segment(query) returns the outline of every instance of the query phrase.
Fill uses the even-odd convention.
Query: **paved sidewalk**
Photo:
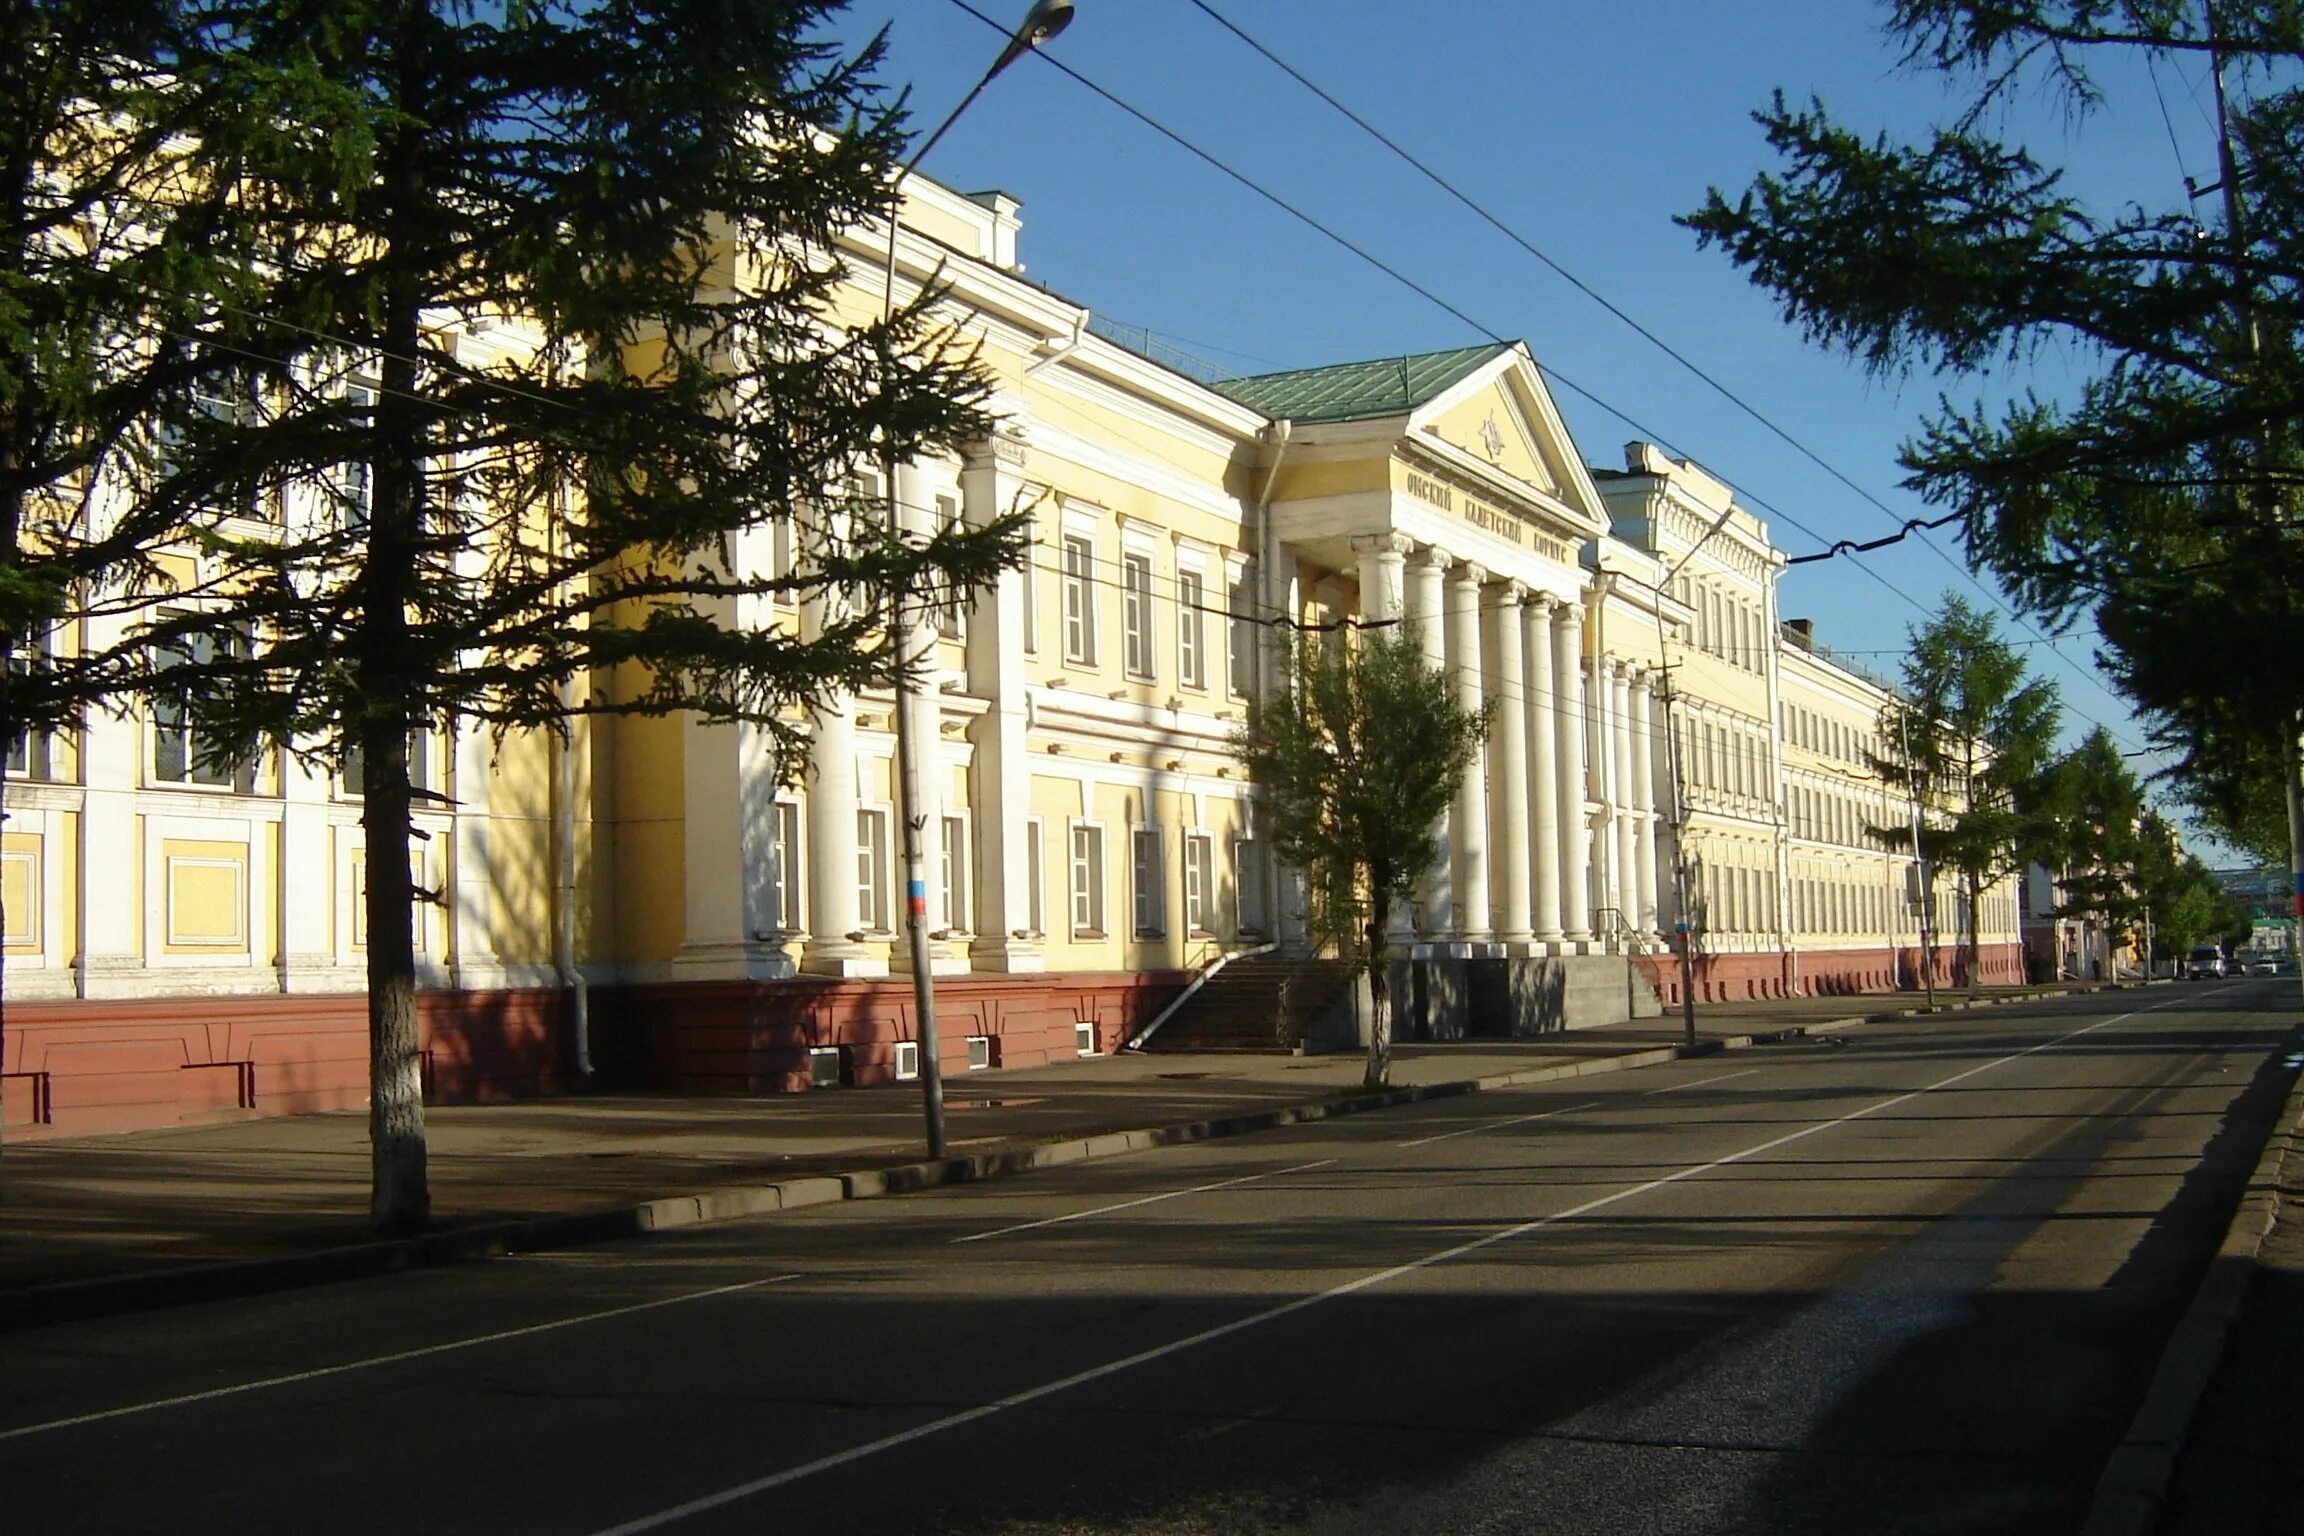
[[[513,1249],[559,1245],[1007,1172],[1362,1108],[1359,1055],[1283,1056],[1129,1054],[947,1078],[948,1162],[925,1165],[920,1095],[915,1085],[743,1099],[622,1093],[433,1108],[426,1113],[436,1233],[424,1238],[379,1243],[366,1229],[369,1166],[364,1113],[315,1115],[11,1145],[0,1162],[0,1327],[319,1281]],[[1395,1054],[1394,1084],[1411,1096],[1670,1060],[1682,1036],[1675,1016],[1526,1040],[1404,1045]],[[1908,1008],[1909,1000],[1873,996],[1709,1005],[1700,1010],[1702,1049]]]

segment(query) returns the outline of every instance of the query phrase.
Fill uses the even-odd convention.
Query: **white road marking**
[[[1600,1101],[1592,1101],[1588,1103],[1557,1108],[1534,1114],[1489,1121],[1437,1135],[1396,1143],[1395,1148],[1410,1148],[1423,1146],[1454,1138],[1550,1118],[1559,1115],[1597,1107]]]
[[[1646,1091],[1643,1096],[1651,1096],[1705,1086],[1744,1076],[1753,1075],[1761,1069],[1753,1068],[1689,1082],[1674,1084]]]
[[[2,1430],[1,1442],[129,1416],[312,1381],[353,1372],[551,1332],[580,1325],[738,1293],[802,1277],[794,1272],[608,1309],[331,1366]]]
[[[1243,1176],[1185,1189],[1138,1198],[1109,1205],[950,1239],[953,1244],[974,1242],[1106,1214],[1193,1194],[1215,1191],[1265,1179],[1326,1166],[1337,1160],[1330,1158],[1283,1169]]]
[[[592,1536],[636,1536],[1002,1413],[1302,1312],[1763,1154],[1912,1101],[1994,1069],[2106,1028],[2151,1009],[2140,1009],[2090,1025],[1833,1119],[1761,1142],[1737,1152],[1478,1238],[1136,1353],[792,1467],[596,1532]]]

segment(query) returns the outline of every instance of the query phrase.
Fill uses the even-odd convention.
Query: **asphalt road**
[[[2294,983],[2239,982],[2078,998],[1854,1031],[1844,1045],[1793,1043],[1508,1093],[1474,1096],[907,1198],[845,1204],[653,1240],[0,1337],[0,1506],[15,1531],[900,1533],[1957,1532],[1964,1536],[2072,1531],[2218,1236],[2287,1085]]]

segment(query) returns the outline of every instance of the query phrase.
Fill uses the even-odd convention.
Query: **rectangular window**
[[[772,574],[780,582],[789,582],[796,572],[796,513],[788,513],[772,521],[770,535]],[[774,605],[788,609],[797,608],[800,593],[794,586],[780,586],[772,593],[771,600]]]
[[[1204,582],[1200,571],[1181,570],[1177,579],[1178,598],[1177,631],[1179,677],[1183,686],[1196,689],[1205,688],[1204,633]]]
[[[1187,833],[1183,841],[1186,921],[1189,928],[1195,935],[1213,933],[1216,927],[1212,837],[1205,833]]]
[[[437,791],[445,781],[438,758],[441,751],[440,734],[429,727],[420,726],[409,731],[407,751],[407,769],[411,790]],[[359,799],[364,797],[364,750],[356,740],[346,746],[338,768],[340,795],[347,799]],[[417,798],[417,808],[424,808],[427,802],[421,793]]]
[[[1125,671],[1132,677],[1151,678],[1155,669],[1152,600],[1152,566],[1149,556],[1131,553],[1123,555],[1122,569],[1124,660]]]
[[[1028,933],[1035,938],[1045,934],[1044,893],[1044,823],[1036,816],[1026,822],[1026,924]]]
[[[864,809],[858,811],[857,861],[858,887],[858,908],[862,928],[871,931],[888,931],[890,927],[888,901],[888,815],[884,810]]]
[[[51,772],[51,738],[48,733],[26,730],[18,733],[8,741],[6,751],[6,772],[13,779],[47,779]],[[11,679],[30,676],[42,668],[46,659],[46,649],[38,640],[15,647],[7,656],[6,663]]]
[[[935,607],[934,616],[937,632],[942,638],[956,640],[964,638],[964,616],[967,595],[964,590],[955,584]],[[958,524],[960,516],[959,502],[953,497],[939,494],[936,499],[936,526],[939,533],[948,532]]]
[[[801,898],[802,886],[801,806],[791,801],[778,801],[774,808],[772,855],[775,881],[775,915],[778,928],[787,935],[805,932],[805,924]]]
[[[1100,827],[1076,824],[1071,830],[1070,885],[1073,930],[1076,937],[1103,937],[1104,931],[1103,833]]]
[[[369,523],[373,499],[371,471],[365,452],[356,451],[340,465],[332,479],[335,508],[341,526],[350,532],[365,529]],[[346,425],[365,441],[373,416],[376,394],[372,386],[356,383],[346,386],[343,396]]]
[[[1246,698],[1252,694],[1254,683],[1256,626],[1254,622],[1251,595],[1252,567],[1246,567],[1230,582],[1227,603],[1230,618],[1228,624],[1228,677],[1230,692],[1237,697]]]
[[[1068,536],[1063,540],[1064,584],[1065,660],[1093,666],[1097,661],[1094,602],[1094,546],[1092,540],[1078,536]]]
[[[1155,937],[1164,933],[1163,893],[1164,875],[1160,834],[1155,828],[1137,828],[1131,834],[1133,928],[1137,937]]]
[[[971,934],[975,930],[969,902],[970,891],[966,821],[964,817],[946,816],[943,820],[939,867],[941,907],[945,928]]]
[[[186,702],[156,698],[151,706],[153,731],[152,779],[157,783],[226,788],[248,793],[254,786],[254,756],[234,756],[224,742],[199,729]],[[198,633],[152,648],[152,667],[163,672],[189,665],[200,666],[245,655],[247,646],[240,636]]]

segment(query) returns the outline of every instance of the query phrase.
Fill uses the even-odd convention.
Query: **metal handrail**
[[[1279,947],[1275,941],[1250,948],[1221,954],[1195,977],[1179,994],[1120,1048],[1125,1051],[1140,1051],[1147,1040],[1173,1016],[1217,974],[1232,961],[1269,953]]]

